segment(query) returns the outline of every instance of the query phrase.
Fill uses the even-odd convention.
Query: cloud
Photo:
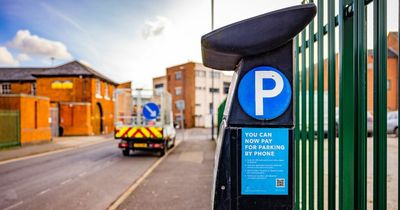
[[[68,51],[66,46],[62,42],[54,41],[43,38],[36,35],[32,35],[29,30],[19,30],[13,40],[9,44],[10,47],[20,50],[23,53],[30,55],[36,55],[50,57],[54,57],[58,59],[71,59],[72,57]]]
[[[6,47],[0,47],[0,66],[15,66],[19,65],[19,63],[8,50]]]
[[[32,58],[28,55],[24,53],[20,53],[19,55],[18,53],[17,60],[21,62],[26,61],[32,60],[30,59]]]
[[[147,39],[151,37],[161,36],[171,22],[166,18],[161,16],[156,16],[154,19],[150,20],[146,20],[144,24],[144,29],[143,27],[142,34],[143,38]]]

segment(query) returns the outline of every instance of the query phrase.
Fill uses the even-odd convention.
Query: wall
[[[91,103],[84,103],[64,102],[59,104],[60,120],[60,125],[63,129],[63,135],[93,135],[93,129],[91,123]]]
[[[12,82],[11,85],[11,94],[27,94],[31,95],[32,93],[32,86],[33,82]]]
[[[389,85],[387,95],[387,106],[389,111],[397,110],[397,87],[398,83],[397,68],[397,58],[393,57],[388,57],[387,62],[387,77]],[[367,58],[367,110],[373,113],[373,87],[374,89],[373,82],[374,75],[373,68],[373,56],[369,55]],[[339,60],[337,54],[336,56],[336,106],[340,105],[339,104]],[[324,90],[327,91],[328,89],[328,63],[326,59],[324,61]],[[316,64],[315,69],[314,78],[315,80],[314,87],[316,91],[318,87],[318,69]],[[301,87],[302,79],[300,74],[300,90],[302,90]],[[307,92],[308,90],[308,79],[307,81]],[[326,97],[325,100],[329,100]],[[314,99],[317,100],[317,98]]]
[[[63,112],[70,113],[76,113],[74,120],[86,123],[88,119],[90,126],[85,124],[63,127],[67,125],[61,125],[64,129],[64,135],[94,135],[113,132],[114,124],[114,105],[113,94],[115,86],[107,82],[95,78],[83,77],[41,77],[37,79],[37,95],[44,95],[50,97],[51,102],[57,102],[61,104],[64,103],[68,104],[89,103],[91,107],[87,110],[86,108],[75,108],[78,109],[74,111],[68,110],[63,104]],[[100,104],[103,113],[102,117],[103,127],[102,131],[93,128],[99,127],[99,121],[93,115],[98,107],[97,103]],[[63,88],[52,88],[52,83],[57,81],[64,82],[69,80],[73,84],[72,88],[67,89]],[[97,84],[98,80],[100,83],[100,94],[96,94]],[[61,107],[60,109],[60,117],[67,119],[66,115],[62,116]],[[80,114],[75,112],[78,110],[83,112]],[[106,87],[108,90],[108,96],[106,96]],[[85,116],[89,113],[89,117]]]
[[[96,134],[110,133],[114,131],[114,101],[113,94],[115,86],[100,80],[93,78],[92,77],[91,81],[91,92],[93,93],[91,96],[91,112],[92,114],[91,119],[91,123],[93,128],[93,134],[98,135]],[[99,130],[95,129],[98,125],[98,121],[94,115],[98,110],[99,107],[101,107],[103,127],[103,129]],[[100,94],[96,94],[97,81],[100,81]],[[106,88],[108,88],[108,97],[106,94]]]
[[[184,64],[167,68],[167,83],[168,89],[167,87],[168,92],[172,95],[172,102],[174,117],[174,122],[176,122],[176,117],[180,115],[179,111],[176,107],[175,102],[178,100],[184,100],[185,102],[184,119],[185,127],[190,128],[195,126],[194,120],[195,106],[195,62],[189,62]],[[175,79],[175,72],[182,72],[182,77],[179,81]],[[175,87],[181,87],[182,91],[180,95],[176,95]]]
[[[13,110],[20,110],[20,140],[22,145],[29,144],[51,140],[51,130],[49,120],[50,115],[49,110],[50,105],[49,98],[45,97],[41,97],[22,94],[17,95],[0,95],[0,109]]]
[[[220,71],[214,71],[214,73],[219,75],[214,78],[214,85],[212,85],[211,69],[204,66],[200,64],[196,64],[196,71],[200,71],[200,73],[196,73],[195,78],[195,127],[211,127],[210,103],[212,103],[212,94],[209,89],[213,87],[218,89],[219,91],[214,93],[214,106],[213,104],[214,112],[214,126],[217,126],[218,107],[227,96],[224,92],[224,82],[230,83],[233,76],[227,75]]]
[[[45,96],[50,97],[51,102],[90,102],[91,92],[92,86],[91,88],[92,83],[91,82],[92,78],[68,77],[41,77],[37,79],[37,94],[35,95],[41,96]],[[57,81],[63,82],[68,81],[72,82],[73,87],[69,89],[65,89],[61,88],[60,89],[52,88],[52,83]]]

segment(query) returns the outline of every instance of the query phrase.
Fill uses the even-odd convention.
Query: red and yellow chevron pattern
[[[159,139],[163,138],[163,132],[162,127],[129,127],[125,126],[127,127],[123,127],[117,128],[115,130],[115,137],[116,139],[125,138],[146,138]]]

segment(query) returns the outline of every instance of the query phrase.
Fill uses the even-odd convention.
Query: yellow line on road
[[[170,150],[161,158],[154,163],[139,179],[135,182],[122,194],[113,202],[111,204],[107,209],[108,210],[115,210],[131,195],[142,182],[146,179],[161,162],[179,145],[182,141],[177,141],[175,146]]]

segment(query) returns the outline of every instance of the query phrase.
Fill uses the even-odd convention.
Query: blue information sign
[[[150,102],[148,103],[147,103],[143,106],[143,110],[142,111],[143,115],[147,120],[151,120],[155,119],[159,116],[160,112],[160,110],[157,104]]]
[[[243,128],[242,131],[241,178],[241,195],[288,195],[288,154],[289,150],[288,139],[289,132],[287,128]]]
[[[238,96],[239,102],[243,110],[250,116],[256,119],[269,120],[276,118],[283,114],[289,106],[291,101],[292,93],[290,82],[282,72],[275,68],[267,66],[261,66],[253,69],[246,73],[240,82],[238,90]]]

